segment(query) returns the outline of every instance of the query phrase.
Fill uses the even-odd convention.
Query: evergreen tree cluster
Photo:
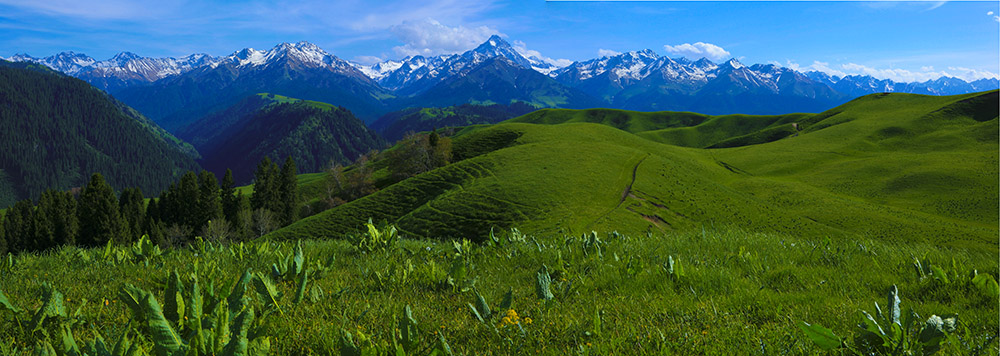
[[[118,195],[101,174],[95,172],[80,193],[51,190],[42,193],[36,205],[31,199],[18,201],[0,217],[0,254],[41,251],[62,245],[101,246],[111,241],[122,244],[133,242],[144,234],[164,246],[185,244],[196,236],[211,240],[255,238],[293,222],[298,218],[297,173],[295,161],[289,156],[281,167],[266,158],[258,165],[253,194],[249,197],[237,191],[232,172],[227,170],[221,184],[213,173],[206,171],[197,172],[189,171],[156,198],[150,198],[147,204],[140,188],[126,188]]]
[[[344,108],[306,101],[288,103],[273,103],[224,127],[213,127],[209,117],[187,129],[199,134],[185,136],[196,142],[201,142],[206,137],[213,137],[209,142],[198,147],[205,159],[200,162],[205,169],[221,174],[226,169],[232,169],[236,183],[248,182],[253,176],[256,164],[266,157],[273,159],[292,157],[303,172],[315,172],[324,170],[330,160],[346,165],[370,150],[384,147],[386,142],[373,131],[369,129],[349,111]]]
[[[108,184],[117,189],[128,187],[139,187],[147,191],[159,191],[178,178],[181,172],[198,168],[197,163],[171,140],[166,133],[144,118],[137,117],[113,98],[83,81],[52,72],[19,67],[0,60],[0,207],[6,207],[18,200],[38,197],[49,188],[62,190],[84,186],[91,172],[100,172]]]

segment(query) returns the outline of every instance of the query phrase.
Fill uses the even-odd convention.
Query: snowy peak
[[[559,79],[565,82],[571,83],[585,80],[602,75],[609,72],[620,78],[624,78],[634,80],[640,79],[644,77],[644,69],[661,58],[653,50],[645,49],[647,50],[626,52],[612,56],[608,56],[583,62],[576,62],[567,67],[554,72],[555,76]]]
[[[745,65],[744,65],[735,58],[733,58],[722,64],[723,67],[727,67],[731,69],[738,69],[746,67]]]
[[[516,51],[510,44],[497,35],[492,35],[489,39],[474,49],[466,52],[461,55],[462,58],[472,61],[471,65],[476,65],[481,63],[488,59],[496,57],[504,57],[525,68],[531,68],[532,66],[529,60]]]

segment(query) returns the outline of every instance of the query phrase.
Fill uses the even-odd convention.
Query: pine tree
[[[119,199],[119,210],[126,225],[125,232],[125,240],[130,242],[138,239],[143,233],[143,221],[145,217],[145,212],[142,192],[140,188],[127,188],[123,190]]]
[[[161,221],[159,217],[159,203],[157,198],[151,198],[147,204],[145,213],[143,218],[142,229],[143,234],[150,235],[154,227],[157,223]]]
[[[221,184],[221,192],[220,192],[223,216],[234,227],[239,226],[236,220],[239,206],[238,207],[239,202],[235,193],[235,181],[231,170],[227,169]]]
[[[222,206],[220,196],[220,189],[216,175],[206,170],[199,172],[199,192],[198,205],[199,217],[198,224],[194,227],[195,231],[201,231],[202,228],[207,225],[209,221],[222,218]]]
[[[288,156],[281,169],[280,178],[278,189],[278,207],[280,223],[283,226],[288,225],[295,221],[298,215],[297,182],[297,171],[295,163],[292,157]]]
[[[119,213],[118,204],[114,191],[105,181],[102,175],[94,172],[84,190],[81,192],[78,204],[78,214],[80,226],[80,232],[78,240],[82,246],[94,247],[102,245],[112,240],[121,242],[124,229],[124,224]]]
[[[232,226],[235,231],[237,238],[242,239],[250,238],[252,231],[252,213],[250,199],[240,191],[236,197],[237,204],[235,217]]]
[[[75,245],[79,234],[79,224],[77,212],[78,203],[73,193],[69,192],[61,192],[59,221],[56,226],[56,235],[57,243],[61,245]]]
[[[0,256],[5,255],[8,251],[5,231],[4,226],[4,213],[0,213]]]
[[[275,182],[278,178],[276,173],[271,173],[278,170],[273,168],[276,164],[272,162],[269,158],[265,156],[258,166],[254,174],[254,190],[251,198],[251,206],[253,210],[264,208],[271,210],[275,196],[274,192]]]
[[[193,230],[200,226],[200,215],[198,207],[198,199],[200,195],[197,176],[194,172],[189,171],[182,176],[178,189],[178,193],[176,197],[176,201],[172,207],[178,209],[175,213],[178,219],[175,223]]]
[[[56,246],[54,240],[54,228],[46,210],[38,208],[34,211],[31,217],[32,224],[30,233],[31,237],[31,241],[30,250],[35,251],[43,251]]]
[[[7,237],[8,245],[8,250],[14,253],[25,252],[30,251],[33,236],[32,227],[32,214],[33,206],[30,200],[23,200],[15,203],[12,207],[7,210],[4,223],[5,233]]]

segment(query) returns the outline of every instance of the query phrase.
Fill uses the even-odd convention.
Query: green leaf
[[[476,306],[477,314],[481,315],[483,319],[489,319],[492,313],[486,301],[482,295],[475,289],[476,299]]]
[[[972,284],[979,290],[983,293],[992,298],[996,299],[1000,294],[1000,286],[998,286],[998,282],[994,279],[992,275],[985,273],[981,274],[977,274],[972,280]],[[0,295],[0,302],[2,302],[2,295]]]
[[[60,354],[69,356],[73,356],[82,355],[82,354],[74,338],[70,329],[69,325],[65,323],[60,323],[59,338],[61,342],[60,346],[61,350]]]
[[[943,282],[944,283],[950,283],[950,281],[947,275],[943,270],[943,269],[937,266],[933,265],[930,266],[932,276],[937,279]]]
[[[475,309],[477,308],[471,304],[473,303],[467,303],[467,304],[471,311],[473,315],[476,319],[482,323],[485,323],[485,320],[480,313]]]
[[[450,347],[446,341],[442,333],[439,332],[438,335],[439,336],[437,350],[438,351],[447,356],[454,356],[454,355]]]
[[[233,314],[241,312],[245,305],[248,301],[245,299],[245,295],[248,285],[253,278],[249,269],[237,280],[237,281],[234,285],[232,290],[227,299],[230,313]]]
[[[826,351],[833,350],[841,347],[843,343],[840,337],[836,336],[832,331],[818,324],[811,324],[804,322],[800,322],[799,327],[817,346]]]
[[[351,333],[345,330],[342,330],[341,343],[340,352],[341,356],[361,356],[361,350],[356,344]]]
[[[164,296],[164,316],[170,321],[179,326],[183,324],[184,310],[184,300],[181,292],[182,286],[179,275],[176,270],[171,272],[169,276],[166,290]]]
[[[230,328],[230,340],[223,350],[222,356],[247,356],[248,348],[248,342],[247,335],[254,318],[254,313],[252,308],[247,308],[238,314]]]
[[[399,321],[398,326],[400,334],[400,343],[403,349],[407,353],[412,353],[416,351],[419,345],[419,333],[417,321],[413,317],[411,308],[408,304],[403,311],[403,316]]]
[[[555,299],[550,289],[551,278],[548,272],[547,266],[543,265],[541,269],[537,272],[536,277],[536,294],[538,299],[549,300]]]
[[[302,273],[304,263],[304,259],[302,250],[301,245],[301,239],[297,243],[296,248],[294,253],[293,266],[294,275],[298,276],[298,275]]]
[[[265,304],[269,305],[279,311],[279,313],[283,314],[277,302],[277,293],[274,285],[269,278],[259,273],[258,273],[253,280],[254,285],[257,291],[265,301]]]
[[[307,269],[301,276],[298,287],[297,292],[294,299],[294,303],[298,304],[302,301],[305,295],[306,286],[308,282],[309,271]]]
[[[21,313],[22,310],[13,305],[9,300],[6,295],[3,294],[2,290],[0,290],[0,306],[1,306],[5,309],[13,313],[17,314]]]
[[[946,335],[944,328],[944,322],[938,315],[933,315],[929,318],[928,318],[918,337],[918,341],[922,344],[925,355],[933,354],[940,349],[940,343]]]
[[[135,316],[146,328],[152,337],[156,354],[163,356],[183,355],[186,348],[178,334],[173,329],[170,324],[164,316],[160,306],[151,293],[136,287],[130,284],[126,284],[122,289],[120,297],[132,310]]]
[[[33,351],[33,356],[58,356],[53,346],[47,341],[43,341],[45,342],[37,343]]]
[[[112,350],[112,356],[125,356],[127,351],[130,347],[131,343],[128,337],[128,334],[131,329],[126,327],[124,331],[121,336],[115,344]]]
[[[502,312],[504,312],[512,307],[512,288],[509,288],[508,292],[505,294],[501,302],[498,306],[499,310]]]
[[[898,297],[898,288],[893,284],[888,291],[888,302],[887,306],[889,309],[889,314],[887,320],[891,323],[900,324],[900,306],[901,301]]]
[[[47,284],[43,284],[44,291],[43,298],[44,302],[42,306],[35,314],[30,324],[29,329],[33,331],[41,329],[46,319],[56,317],[66,317],[65,305],[63,304],[64,296],[52,286],[46,283]]]

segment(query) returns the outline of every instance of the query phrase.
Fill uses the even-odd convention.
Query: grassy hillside
[[[679,146],[705,148],[743,137],[773,130],[790,129],[791,124],[811,116],[810,114],[763,115],[734,115],[712,116],[687,112],[641,112],[611,109],[593,109],[579,110],[557,109],[543,109],[506,121],[515,122],[553,125],[568,123],[595,123],[614,127],[654,141]],[[772,135],[768,138],[748,140],[745,144],[770,142],[791,135],[793,131],[783,135]]]
[[[409,132],[420,132],[449,127],[461,127],[480,124],[494,124],[536,110],[536,107],[520,102],[516,102],[509,105],[494,104],[490,105],[479,105],[467,104],[438,108],[410,108],[386,114],[369,126],[391,142],[395,142],[401,139]]]
[[[36,341],[45,339],[30,330],[31,313],[41,306],[43,283],[49,283],[66,298],[58,304],[81,323],[68,330],[82,349],[99,335],[111,346],[130,328],[129,340],[149,352],[154,340],[142,327],[142,319],[131,312],[121,291],[126,282],[151,292],[153,299],[167,311],[173,296],[180,295],[185,302],[185,322],[169,322],[175,330],[190,330],[198,309],[207,314],[204,337],[209,341],[220,326],[226,331],[226,306],[238,301],[258,316],[253,320],[251,350],[267,339],[271,355],[338,355],[347,332],[364,349],[396,342],[406,305],[419,326],[414,330],[419,349],[430,350],[442,336],[456,355],[571,354],[597,355],[696,354],[816,354],[821,352],[798,327],[802,321],[825,326],[846,340],[859,333],[863,309],[878,317],[874,302],[885,308],[886,290],[897,285],[902,309],[916,311],[920,326],[929,316],[958,313],[958,338],[946,340],[939,355],[975,354],[996,355],[997,297],[969,282],[967,274],[999,270],[995,252],[949,248],[931,244],[897,244],[874,240],[842,240],[708,228],[704,231],[633,236],[615,234],[527,236],[496,231],[501,246],[439,243],[427,240],[402,240],[385,251],[358,250],[346,239],[301,241],[301,250],[308,278],[273,277],[261,272],[261,280],[273,280],[274,300],[254,281],[245,289],[235,285],[244,271],[270,271],[273,263],[284,267],[296,249],[293,242],[262,241],[228,246],[193,246],[146,259],[121,246],[83,250],[69,246],[40,255],[27,254],[13,257],[11,267],[0,268],[0,290],[18,313],[0,309],[0,355],[28,354]],[[543,301],[537,294],[536,280],[545,265],[553,299]],[[921,275],[911,264],[917,255],[927,269],[941,268],[951,281]],[[171,271],[179,272],[180,293],[168,294]],[[191,275],[197,275],[203,303],[194,304]],[[479,312],[481,323],[469,307],[479,305],[477,293],[492,313]],[[55,329],[61,319],[53,318],[45,329]],[[181,332],[185,344],[193,341],[190,332]],[[670,274],[670,260],[681,273]],[[501,305],[508,291],[511,303]]]
[[[997,131],[996,92],[950,97],[899,95],[863,98],[818,115],[798,114],[771,118],[772,127],[794,119],[801,130],[774,142],[723,149],[693,149],[664,144],[627,132],[652,133],[681,120],[746,129],[732,129],[735,135],[766,125],[735,125],[736,117],[701,117],[693,114],[649,115],[618,120],[579,114],[575,120],[557,120],[545,125],[520,123],[526,116],[499,125],[474,127],[460,132],[453,145],[461,161],[387,187],[374,194],[301,221],[272,234],[274,238],[335,237],[354,230],[369,217],[396,222],[403,231],[414,236],[482,238],[489,227],[519,226],[530,231],[579,233],[601,228],[636,233],[682,230],[713,225],[731,225],[751,230],[807,236],[862,236],[887,240],[935,242],[959,246],[996,247],[998,137],[986,134]],[[876,137],[904,126],[910,136]],[[547,117],[533,112],[537,122]]]

